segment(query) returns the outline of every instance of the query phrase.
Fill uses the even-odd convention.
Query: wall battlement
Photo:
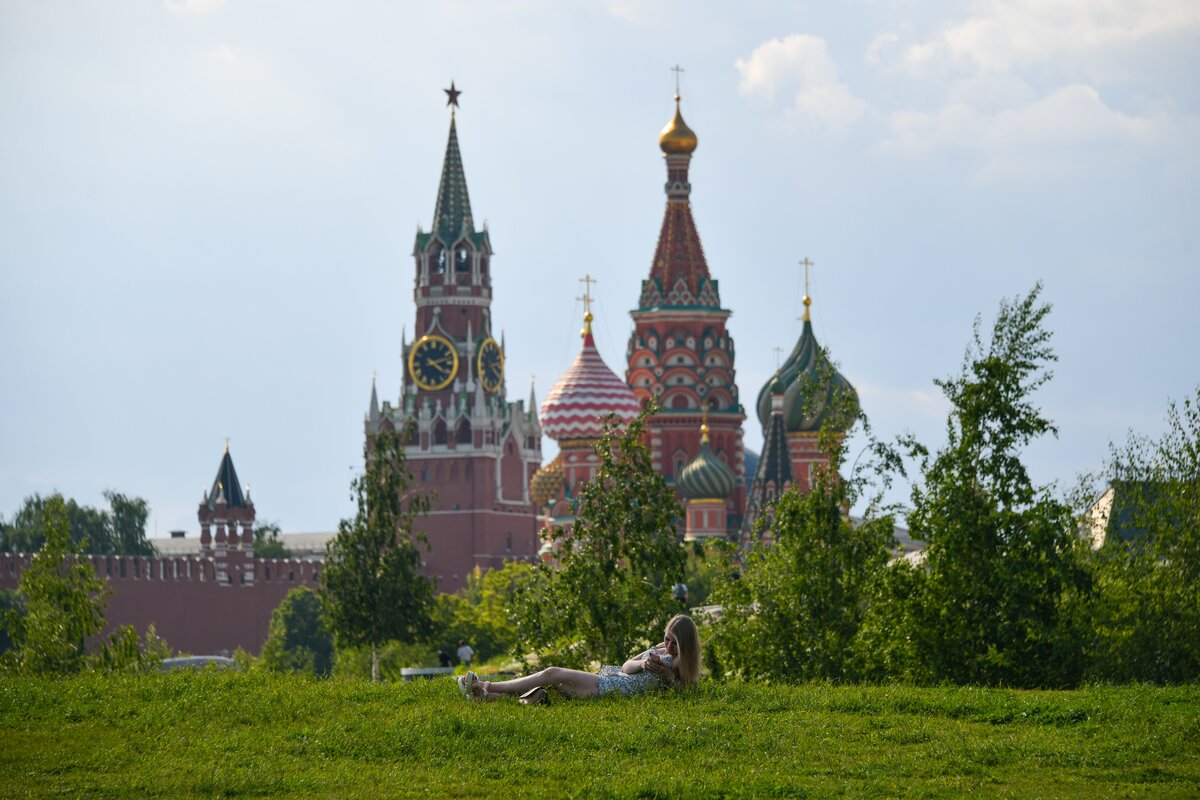
[[[257,655],[265,641],[270,617],[289,590],[303,585],[316,591],[323,562],[297,559],[256,559],[246,550],[215,550],[212,555],[161,557],[90,555],[85,557],[110,589],[101,639],[122,625],[133,624],[142,635],[151,623],[173,649],[194,654],[222,654],[240,648]],[[21,573],[31,563],[31,554],[0,554],[0,588],[17,589]]]

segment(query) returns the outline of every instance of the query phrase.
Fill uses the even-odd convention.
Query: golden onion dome
[[[662,131],[659,138],[660,147],[665,154],[690,154],[696,149],[698,142],[696,134],[687,126],[682,117],[680,107],[680,97],[677,93],[674,98],[676,103],[676,109],[674,117]]]

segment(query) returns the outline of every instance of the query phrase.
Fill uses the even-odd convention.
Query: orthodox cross
[[[802,321],[810,321],[809,307],[811,304],[811,298],[809,294],[809,268],[815,264],[807,257],[806,257],[798,263],[804,267],[805,271],[805,288],[802,300],[805,308]]]
[[[777,373],[781,365],[781,356],[783,351],[782,347],[777,346],[773,348],[776,355],[777,367]]]
[[[681,73],[685,71],[680,65],[677,64],[670,69],[677,74],[675,76],[676,90],[675,94],[678,96],[680,93],[680,77]]]
[[[458,99],[459,95],[463,93],[456,89],[454,80],[452,80],[451,88],[442,90],[448,95],[447,105],[456,108],[459,106]]]
[[[584,274],[586,276],[578,281],[585,284],[585,289],[582,297],[576,298],[584,303],[585,315],[590,315],[590,304],[592,300],[590,293],[590,285],[598,281],[590,277],[590,274]]]

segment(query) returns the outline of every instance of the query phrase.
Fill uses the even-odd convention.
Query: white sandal
[[[470,699],[476,699],[475,689],[479,682],[476,674],[472,671],[468,671],[465,675],[459,676],[456,679],[457,686],[465,698]]]

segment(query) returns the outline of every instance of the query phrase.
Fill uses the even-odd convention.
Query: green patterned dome
[[[848,430],[856,420],[860,407],[856,391],[846,378],[834,368],[813,334],[811,322],[806,318],[801,336],[792,352],[777,374],[760,390],[756,405],[759,421],[766,426],[771,414],[771,395],[782,387],[783,395],[782,415],[787,433],[820,431],[827,423],[842,431]]]
[[[676,480],[676,485],[685,498],[692,500],[705,499],[723,499],[732,494],[735,484],[735,477],[731,469],[718,458],[709,445],[706,426],[705,425],[699,454],[685,466]]]

